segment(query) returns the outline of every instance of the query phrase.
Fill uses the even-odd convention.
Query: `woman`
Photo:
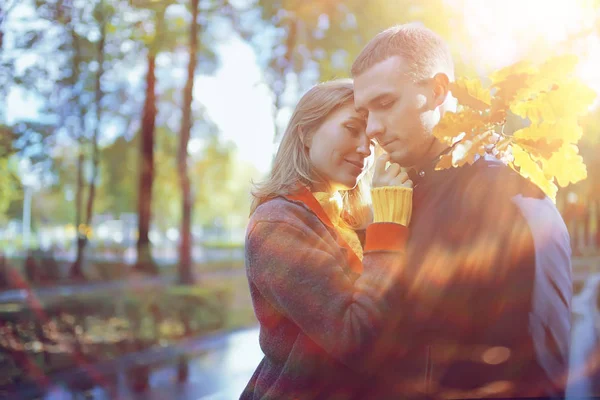
[[[354,110],[352,80],[338,80],[315,86],[301,98],[292,116],[276,156],[270,177],[256,188],[246,240],[246,267],[255,312],[260,324],[260,343],[265,356],[242,395],[241,399],[345,399],[355,395],[380,350],[375,339],[380,338],[386,303],[383,293],[404,246],[411,209],[412,191],[408,176],[395,164],[386,169],[387,155],[380,157],[374,167],[373,213],[368,203],[368,171],[373,159],[373,145],[365,133],[365,119]],[[364,251],[356,231],[366,228]]]

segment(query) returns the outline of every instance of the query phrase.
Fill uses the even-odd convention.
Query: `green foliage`
[[[4,215],[10,206],[11,202],[19,198],[21,194],[19,189],[17,173],[14,165],[8,157],[0,158],[0,221],[4,220]]]
[[[0,221],[6,220],[6,214],[12,202],[20,198],[22,193],[20,189],[19,180],[17,175],[16,160],[14,154],[13,141],[15,137],[14,131],[9,127],[0,125]]]
[[[299,0],[259,0],[257,5],[261,12],[261,19],[266,22],[267,27],[261,25],[258,29],[263,30],[271,26],[275,28],[275,41],[270,47],[276,51],[266,52],[271,57],[265,62],[273,76],[271,85],[278,87],[284,84],[286,74],[290,72],[300,73],[316,64],[318,71],[316,80],[326,80],[349,75],[349,70],[353,60],[370,39],[382,30],[397,24],[418,21],[433,29],[455,46],[453,50],[458,51],[459,44],[467,38],[466,32],[460,29],[463,16],[452,8],[443,0],[428,1],[426,5],[417,0],[400,0],[396,1],[378,0],[372,1],[352,0],[348,1],[332,0],[317,2],[307,2]],[[460,64],[458,68],[461,72],[466,69]],[[260,49],[262,41],[256,45]]]
[[[256,177],[257,173],[254,167],[237,159],[235,151],[231,145],[221,143],[217,136],[213,136],[208,139],[205,147],[201,154],[193,159],[191,169],[192,186],[195,194],[195,222],[205,225],[214,223],[217,218],[227,226],[244,226],[250,205],[250,183],[251,177]]]

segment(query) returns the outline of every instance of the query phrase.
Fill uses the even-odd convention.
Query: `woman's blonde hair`
[[[252,192],[253,198],[250,215],[254,212],[258,206],[266,201],[275,197],[295,194],[304,186],[311,188],[316,183],[323,183],[322,179],[312,166],[305,143],[330,115],[339,108],[349,104],[353,104],[353,81],[349,79],[339,79],[318,84],[313,87],[300,99],[291,117],[275,157],[269,177],[264,181],[254,185]],[[350,190],[342,192],[345,221],[349,226],[355,229],[364,228],[372,219],[370,205],[369,180],[371,175],[368,170],[360,179],[356,187]]]

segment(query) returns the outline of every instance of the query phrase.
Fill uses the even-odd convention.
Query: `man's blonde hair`
[[[324,181],[311,164],[307,147],[305,144],[332,113],[345,105],[353,105],[353,81],[349,79],[340,79],[317,84],[303,95],[296,107],[291,117],[275,157],[269,177],[264,181],[255,185],[252,191],[253,201],[250,214],[254,212],[259,205],[272,198],[294,194],[303,186],[310,188]],[[370,174],[365,173],[355,188],[347,191],[342,192],[343,198],[343,208],[348,215],[345,221],[348,225],[355,229],[363,228],[370,222],[372,214],[370,210],[369,182]]]
[[[433,77],[437,73],[442,72],[446,74],[450,81],[454,81],[454,65],[449,47],[445,41],[437,34],[420,23],[410,23],[391,27],[379,33],[365,46],[352,65],[351,74],[355,77],[361,74],[376,64],[394,56],[401,56],[406,62],[409,67],[409,74],[416,81]]]

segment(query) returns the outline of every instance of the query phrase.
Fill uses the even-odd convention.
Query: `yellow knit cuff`
[[[374,218],[374,222],[391,222],[407,226],[410,222],[412,211],[412,198],[413,190],[412,188],[396,186],[387,186],[371,189]]]

